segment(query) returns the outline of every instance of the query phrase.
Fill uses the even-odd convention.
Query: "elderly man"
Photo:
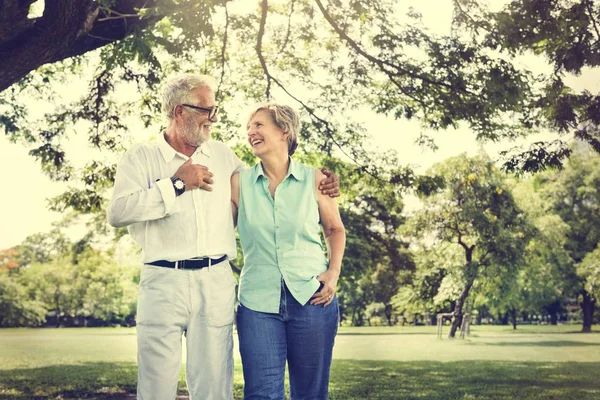
[[[142,248],[143,268],[141,272],[137,314],[138,368],[138,399],[175,399],[182,354],[182,335],[186,335],[187,351],[186,379],[191,400],[232,399],[233,383],[233,326],[236,279],[227,260],[236,258],[236,245],[230,200],[230,175],[246,166],[224,143],[211,140],[210,128],[218,119],[218,107],[215,101],[214,80],[206,75],[184,74],[169,79],[164,88],[162,110],[167,119],[167,129],[155,140],[133,146],[124,156],[117,169],[113,195],[108,212],[109,223],[115,227],[127,226],[130,234]],[[323,181],[323,194],[339,195],[337,178],[334,174]]]

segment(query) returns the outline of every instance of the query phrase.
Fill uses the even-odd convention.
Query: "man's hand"
[[[321,194],[327,195],[331,197],[340,197],[339,184],[339,179],[337,175],[333,172],[328,171],[326,168],[322,168],[321,172],[327,177],[321,181],[319,185],[319,190],[323,193]]]
[[[185,184],[186,191],[201,188],[207,191],[212,191],[213,180],[212,179],[213,175],[206,166],[194,164],[193,165],[190,157],[176,172],[175,176],[183,180]]]

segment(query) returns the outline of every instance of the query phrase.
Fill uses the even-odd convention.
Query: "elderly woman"
[[[244,399],[284,399],[284,372],[287,359],[289,372],[291,399],[326,399],[333,348],[339,318],[337,300],[335,294],[345,246],[345,232],[336,201],[318,191],[318,184],[324,177],[321,171],[296,162],[291,158],[297,146],[299,115],[290,107],[271,103],[257,106],[251,114],[247,126],[248,142],[260,162],[253,167],[232,176],[232,209],[236,220],[244,254],[244,265],[240,279],[237,324],[245,384]],[[328,253],[326,258],[321,240],[319,224],[322,226]]]

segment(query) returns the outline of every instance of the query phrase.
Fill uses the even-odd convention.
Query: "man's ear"
[[[174,117],[181,117],[183,113],[183,106],[179,104],[175,106],[174,113]]]
[[[284,141],[287,141],[289,136],[289,132],[283,132],[282,137]]]

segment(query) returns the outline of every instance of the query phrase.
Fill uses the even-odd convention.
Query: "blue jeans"
[[[284,376],[286,359],[288,364],[291,400],[310,399],[318,400],[327,399],[330,367],[332,360],[332,352],[339,319],[337,297],[326,307],[308,303],[304,306],[297,302],[283,283],[281,295],[280,310],[278,314],[253,311],[240,304],[237,313],[237,325],[245,384],[244,393],[244,400],[267,399],[284,400]]]

